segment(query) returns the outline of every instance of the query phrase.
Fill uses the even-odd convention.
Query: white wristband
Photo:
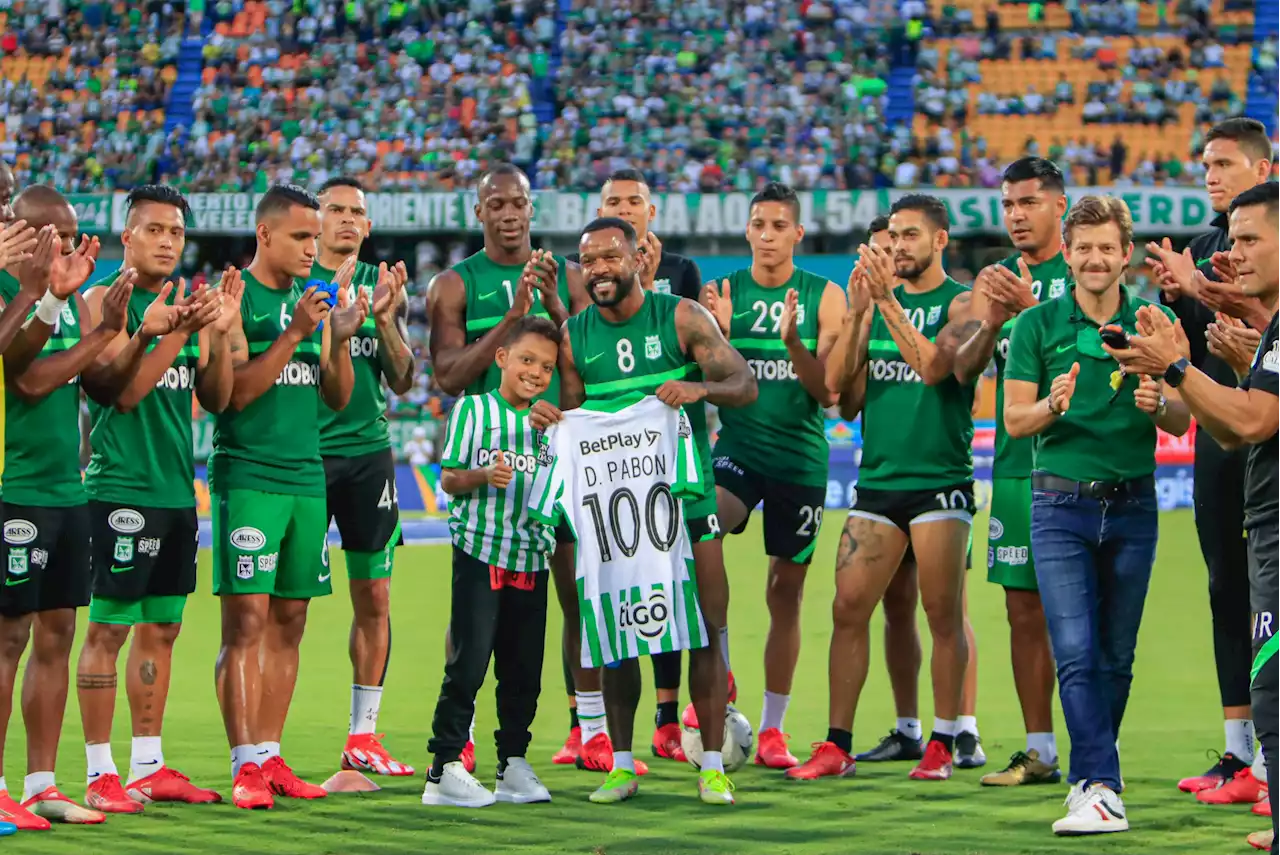
[[[37,319],[49,326],[54,326],[63,308],[67,305],[67,300],[58,298],[47,291],[38,304],[34,314]]]

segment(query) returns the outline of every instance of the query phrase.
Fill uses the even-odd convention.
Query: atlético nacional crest
[[[134,538],[130,536],[118,536],[115,541],[114,552],[114,561],[121,564],[127,564],[133,561],[134,553]]]

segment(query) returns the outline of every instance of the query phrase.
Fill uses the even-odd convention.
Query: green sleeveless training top
[[[826,439],[824,410],[800,383],[779,332],[787,290],[798,291],[797,330],[807,350],[816,354],[819,308],[828,280],[798,268],[783,286],[765,287],[754,281],[750,269],[738,270],[729,276],[733,306],[729,337],[730,344],[744,356],[758,383],[758,400],[744,408],[720,410],[721,428],[715,450],[716,456],[727,456],[754,471],[782,481],[809,486],[826,486],[829,464],[829,445]]]
[[[450,268],[462,277],[466,295],[466,340],[469,344],[479,339],[500,322],[511,307],[517,283],[524,269],[524,265],[503,265],[492,261],[482,249]],[[481,378],[466,387],[465,395],[478,395],[497,390],[500,385],[501,373],[496,364],[491,364]],[[562,255],[554,255],[558,268],[558,292],[562,303],[567,310],[571,304],[567,276],[568,261]],[[559,401],[559,378],[557,373],[552,376],[549,388],[539,399],[545,398],[558,405]],[[535,287],[530,315],[549,317],[542,303],[540,292]]]
[[[319,404],[320,448],[323,456],[352,457],[377,452],[390,447],[386,406],[379,355],[380,343],[372,314],[373,294],[378,278],[378,267],[358,261],[352,281],[353,286],[367,291],[370,313],[361,327],[349,341],[354,377],[353,389],[347,408],[335,412],[321,400]],[[315,263],[308,278],[331,282],[336,273]]]
[[[80,384],[77,376],[39,401],[27,402],[17,395],[12,383],[5,383],[5,467],[0,480],[0,496],[7,503],[45,507],[68,507],[83,504],[86,500],[80,472]],[[38,358],[48,357],[69,350],[81,341],[77,297],[73,295],[63,308]],[[0,296],[6,304],[12,301],[20,289],[17,279],[7,272],[0,271]]]
[[[90,499],[160,508],[187,508],[195,506],[192,413],[199,353],[197,337],[193,334],[157,383],[132,412],[123,413],[90,400],[92,454],[85,473],[84,487]],[[158,295],[135,286],[128,306],[126,331],[131,337],[142,323],[143,316]],[[114,274],[97,285],[108,288],[119,275]],[[171,306],[177,294],[171,294],[167,301]],[[156,339],[148,348],[152,351],[160,341]]]
[[[857,486],[885,490],[918,490],[947,487],[973,480],[972,443],[974,430],[971,412],[974,393],[972,384],[961,385],[952,375],[934,387],[927,386],[901,355],[878,308],[873,315],[868,344],[867,389],[862,418],[863,446]],[[949,277],[940,286],[926,293],[911,294],[900,284],[893,292],[913,326],[932,342],[947,322],[951,301],[969,289]]]
[[[326,483],[319,448],[319,405],[321,329],[300,344],[272,387],[241,411],[226,409],[216,420],[209,470],[211,490],[250,489],[273,493],[325,497]],[[251,359],[265,352],[290,324],[294,307],[306,289],[296,279],[287,291],[267,287],[246,271],[242,274],[245,286],[240,310]]]
[[[1034,452],[1034,438],[1013,439],[1007,435],[1003,418],[1004,395],[1003,388],[1004,376],[1015,317],[1004,324],[997,338],[994,355],[997,370],[995,412],[996,431],[993,464],[993,478],[1031,478]],[[1040,264],[1028,266],[1033,278],[1032,292],[1037,301],[1055,299],[1065,294],[1072,278],[1069,267],[1061,253]],[[1021,253],[1015,253],[999,263],[1015,273],[1020,273],[1017,263]]]
[[[584,383],[587,401],[607,400],[630,395],[651,395],[667,380],[702,382],[702,369],[681,348],[676,326],[676,308],[683,298],[670,294],[645,291],[645,299],[640,309],[631,319],[619,324],[606,320],[594,304],[567,321],[574,363]],[[704,486],[714,487],[705,403],[685,406],[698,451]]]

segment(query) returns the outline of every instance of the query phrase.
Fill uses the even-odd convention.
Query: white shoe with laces
[[[522,757],[508,758],[505,770],[498,776],[494,792],[495,799],[500,802],[523,804],[548,802],[552,800],[548,789],[541,782],[526,759]]]
[[[1065,801],[1067,815],[1053,824],[1053,830],[1056,835],[1069,836],[1129,831],[1129,825],[1123,803],[1118,795],[1103,783],[1094,783],[1086,788],[1083,781],[1074,786]]]
[[[439,782],[432,781],[429,772],[422,798],[422,804],[433,806],[451,806],[467,808],[480,808],[492,805],[496,800],[494,794],[489,791],[473,776],[467,772],[461,761],[454,761],[444,765]]]

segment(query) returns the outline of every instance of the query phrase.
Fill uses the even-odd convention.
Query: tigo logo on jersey
[[[662,354],[661,338],[657,335],[647,335],[645,339],[645,350],[646,358],[651,360],[661,358]]]
[[[145,518],[139,511],[127,508],[121,508],[110,514],[108,518],[108,523],[111,529],[117,532],[125,534],[135,533],[142,530],[145,526]]]
[[[1002,522],[996,518],[992,517],[989,521],[989,540],[998,540],[1003,536],[1004,530]]]
[[[232,546],[244,551],[257,551],[267,544],[265,536],[259,529],[245,526],[238,528],[231,533],[229,540]]]
[[[251,579],[254,575],[254,560],[253,556],[243,555],[238,557],[237,562],[237,577],[243,580]]]
[[[33,523],[22,519],[16,519],[5,522],[3,533],[5,543],[16,545],[26,544],[35,540],[38,534],[38,529]]]
[[[665,591],[657,589],[650,594],[647,602],[631,603],[624,601],[620,603],[618,614],[618,627],[623,630],[631,629],[646,639],[657,639],[665,633],[670,612]]]
[[[114,561],[121,564],[126,564],[132,562],[134,555],[134,538],[127,536],[116,537],[114,552]]]

